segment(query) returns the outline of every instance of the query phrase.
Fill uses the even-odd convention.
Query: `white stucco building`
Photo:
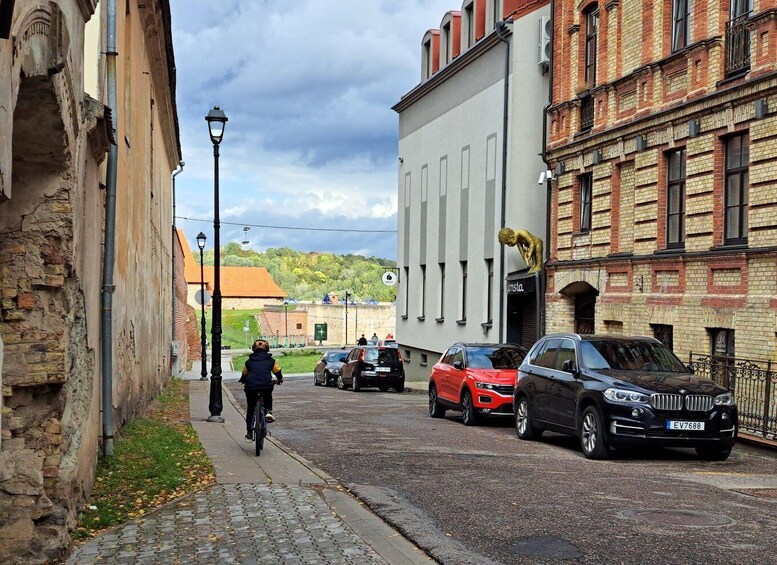
[[[453,342],[498,342],[533,343],[541,329],[542,277],[527,273],[527,266],[516,247],[502,248],[496,237],[500,227],[527,230],[544,241],[546,237],[547,186],[537,181],[546,168],[541,156],[544,143],[544,108],[548,100],[549,81],[545,50],[549,48],[548,25],[550,2],[527,0],[464,0],[460,11],[446,12],[438,29],[429,30],[422,40],[421,82],[393,106],[399,115],[399,203],[397,337],[405,361],[408,379],[426,377],[442,352]]]

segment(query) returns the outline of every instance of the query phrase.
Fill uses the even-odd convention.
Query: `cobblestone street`
[[[190,563],[237,563],[246,564],[268,562],[307,563],[387,563],[338,518],[314,489],[282,485],[231,484],[214,486],[204,491],[188,496],[149,515],[96,538],[78,549],[67,563],[72,564],[95,563],[115,564]]]

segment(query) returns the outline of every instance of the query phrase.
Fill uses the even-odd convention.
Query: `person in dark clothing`
[[[357,343],[358,343],[359,346],[362,346],[367,345],[367,340],[364,334],[362,334]]]
[[[275,419],[272,413],[273,401],[272,393],[274,388],[273,375],[275,375],[278,385],[282,384],[283,378],[281,368],[269,352],[269,343],[263,340],[255,340],[252,345],[252,353],[247,360],[243,369],[240,381],[244,386],[247,403],[246,426],[247,426],[246,441],[253,441],[253,430],[252,423],[259,394],[263,398],[266,413],[265,417],[267,422],[273,422]]]

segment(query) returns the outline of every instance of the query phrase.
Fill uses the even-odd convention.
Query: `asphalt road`
[[[373,391],[355,392],[313,386],[311,378],[287,380],[275,390],[275,411],[278,421],[271,426],[272,435],[342,482],[370,507],[438,561],[447,564],[528,563],[777,564],[777,453],[739,444],[726,462],[699,462],[692,450],[639,450],[620,453],[611,461],[589,461],[582,456],[577,439],[546,433],[540,442],[524,442],[516,439],[510,418],[475,427],[464,427],[458,413],[449,412],[443,420],[428,417],[426,395]],[[244,402],[241,385],[228,383],[236,398]]]

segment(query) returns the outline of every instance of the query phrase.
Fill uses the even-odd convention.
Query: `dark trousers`
[[[261,394],[265,409],[265,412],[271,412],[273,400],[272,396],[273,388],[259,389],[245,389],[247,404],[246,426],[248,432],[252,431],[253,418],[258,398]]]

